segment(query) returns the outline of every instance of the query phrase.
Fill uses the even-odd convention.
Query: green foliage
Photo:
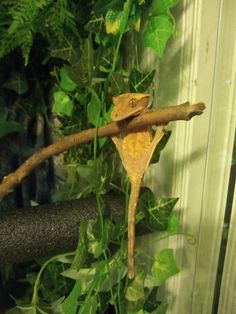
[[[132,280],[127,280],[126,248],[127,242],[126,221],[122,220],[114,223],[106,218],[101,225],[99,218],[97,221],[93,220],[80,225],[80,237],[78,247],[76,252],[54,257],[44,263],[34,283],[32,303],[26,307],[22,306],[17,306],[6,314],[25,313],[59,313],[63,314],[84,313],[105,313],[108,304],[114,305],[117,313],[151,313],[156,310],[159,313],[165,313],[166,304],[162,303],[156,299],[156,294],[159,286],[165,283],[168,278],[176,274],[178,270],[173,257],[173,250],[169,249],[164,249],[156,252],[154,259],[152,262],[151,272],[147,270],[145,263],[139,261],[136,265],[136,277]],[[73,287],[67,296],[63,295],[55,300],[51,301],[45,308],[45,303],[40,300],[40,291],[44,291],[48,280],[46,275],[48,270],[56,261],[68,266],[61,273],[59,278],[68,278],[74,282]],[[162,210],[166,210],[166,218],[169,214],[170,221],[169,206],[163,206]],[[145,260],[145,256],[141,253],[135,258]],[[148,189],[149,196],[154,200],[154,194]],[[140,223],[145,221],[144,215]],[[72,260],[68,259],[70,256],[74,256]],[[114,230],[119,230],[119,232],[114,232]],[[103,303],[105,297],[106,304]]]
[[[155,261],[152,267],[152,274],[153,276],[156,280],[158,284],[159,285],[163,284],[168,278],[174,275],[179,272],[179,271],[174,260],[173,254],[173,250],[171,249],[164,249],[161,251],[156,253],[155,257]]]
[[[146,73],[142,73],[135,68],[131,70],[129,78],[129,87],[131,92],[141,93],[146,91],[152,82],[156,71],[154,70],[151,71]]]
[[[143,38],[145,47],[152,47],[159,57],[163,57],[165,47],[167,42],[171,35],[173,35],[175,30],[175,22],[173,17],[170,11],[170,9],[174,7],[178,4],[179,0],[153,0],[152,4],[149,10],[151,16],[147,23]]]
[[[154,49],[158,56],[162,57],[164,52],[164,49],[166,45],[167,41],[174,31],[174,26],[170,19],[167,15],[160,15],[152,17],[151,18],[147,26],[147,28],[144,34],[144,46],[146,47],[150,47]]]
[[[4,109],[0,107],[0,138],[1,138],[11,133],[20,132],[24,131],[23,130],[23,128],[21,124],[13,121],[8,121],[7,118],[8,115],[7,110]]]
[[[61,68],[60,71],[60,85],[63,90],[64,88],[64,90],[69,92],[73,92],[77,86],[70,77],[67,72],[64,68]]]
[[[54,93],[54,102],[53,106],[52,111],[58,114],[63,114],[70,117],[72,113],[73,105],[73,104],[70,98],[65,92],[61,91],[58,91]]]
[[[6,80],[2,86],[3,88],[14,91],[19,95],[21,95],[28,91],[29,87],[25,75],[19,72],[11,72],[9,79],[7,81]]]
[[[34,37],[38,32],[46,38],[46,39],[61,43],[62,39],[65,35],[65,29],[74,33],[76,30],[73,14],[68,9],[68,4],[66,0],[59,0],[55,1],[47,0],[34,1],[22,0],[17,1],[11,1],[7,2],[8,12],[9,16],[8,23],[5,24],[5,31],[2,31],[0,49],[0,56],[5,56],[14,49],[20,47],[26,64],[28,63],[30,51],[33,43]]]
[[[15,97],[19,97],[19,109],[30,115],[43,114],[46,120],[51,116],[58,121],[55,131],[61,136],[72,134],[91,127],[97,128],[108,121],[112,106],[112,97],[128,91],[134,92],[153,93],[153,81],[156,69],[144,73],[139,67],[138,47],[152,47],[158,56],[162,57],[169,38],[174,34],[175,26],[174,19],[170,10],[177,4],[178,0],[128,0],[124,1],[116,0],[81,1],[67,0],[40,0],[36,1],[16,0],[0,2],[0,58],[8,64],[9,73],[1,80],[1,88]],[[117,313],[166,313],[167,305],[158,301],[156,297],[158,286],[178,271],[173,258],[173,252],[168,249],[157,252],[152,262],[151,272],[147,270],[143,262],[146,257],[140,252],[136,255],[137,263],[137,274],[133,281],[127,279],[127,223],[125,219],[114,222],[103,217],[102,196],[114,188],[120,189],[128,200],[128,189],[127,180],[118,170],[117,154],[109,138],[99,139],[95,138],[94,142],[72,149],[64,155],[67,175],[65,181],[59,187],[53,196],[54,200],[61,200],[79,198],[93,192],[97,199],[99,214],[99,220],[86,223],[80,225],[80,237],[77,250],[64,256],[54,257],[42,264],[39,273],[33,272],[26,295],[17,301],[17,306],[7,313],[65,313],[106,313],[109,305]],[[153,193],[148,189],[142,189],[136,222],[145,224],[149,230],[164,233],[165,237],[178,231],[179,222],[173,211],[177,198],[160,199],[156,201]],[[7,110],[0,110],[0,138],[11,133],[22,131],[22,127],[18,122],[8,120]],[[170,136],[168,131],[154,155],[152,162],[157,162]],[[129,62],[122,51],[130,51]],[[132,38],[132,43],[127,48],[127,38]],[[46,98],[49,90],[52,97]]]
[[[177,217],[174,216],[172,212],[174,207],[178,200],[178,198],[171,198],[159,199],[157,202],[154,198],[154,196],[150,189],[144,187],[141,192],[140,200],[139,205],[140,213],[140,217],[145,219],[146,224],[151,231],[158,231],[169,230],[170,232],[174,230],[176,231],[178,221]]]

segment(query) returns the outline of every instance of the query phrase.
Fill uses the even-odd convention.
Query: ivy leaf
[[[107,265],[105,265],[106,276],[99,286],[99,291],[104,292],[112,291],[110,290],[123,279],[127,273],[127,267],[125,263],[119,258],[116,256],[115,255]]]
[[[52,111],[58,114],[60,114],[65,115],[70,117],[72,113],[73,108],[73,104],[70,98],[65,92],[61,91],[57,91],[53,93],[54,97],[54,101]]]
[[[73,82],[69,76],[67,71],[65,70],[67,69],[61,68],[60,71],[60,77],[61,79],[60,84],[61,88],[65,90],[66,91],[74,91],[77,85]]]
[[[78,305],[78,298],[80,294],[81,290],[81,283],[78,281],[76,281],[72,290],[68,296],[61,305],[61,307],[63,311],[64,314],[75,314],[77,313]]]
[[[105,19],[106,32],[109,34],[115,34],[119,33],[121,34],[125,33],[128,24],[129,14],[131,9],[132,1],[125,1],[124,3],[123,10],[115,8],[108,9]]]
[[[96,273],[96,269],[94,268],[82,268],[78,271],[74,268],[69,268],[62,272],[61,274],[66,277],[77,281],[81,283],[79,284],[78,284],[76,289],[78,290],[80,295],[86,294],[89,289],[89,288],[93,281]]]
[[[167,230],[168,225],[171,218],[173,209],[179,198],[166,198],[160,199],[156,202],[154,193],[147,187],[142,187],[141,189],[139,202],[138,205],[138,212],[143,214],[145,218],[145,221],[148,227],[153,231],[160,231]]]
[[[143,209],[145,216],[145,221],[150,230],[155,231],[162,231],[167,229],[170,215],[174,207],[178,200],[178,198],[164,198],[157,201],[154,206],[148,207],[143,208]]]
[[[173,254],[173,250],[168,248],[162,250],[155,254],[155,262],[153,263],[151,271],[153,276],[156,280],[159,285],[161,285],[170,277],[178,273],[180,271],[179,270],[176,265]]]
[[[157,286],[153,288],[149,294],[146,300],[145,301],[143,308],[149,313],[153,313],[153,311],[155,311],[160,304],[160,301],[157,300],[157,296],[158,286]]]
[[[136,267],[136,272],[137,274],[133,280],[132,280],[127,288],[126,292],[125,297],[128,301],[135,302],[139,300],[144,298],[145,294],[144,289],[144,282],[146,275],[145,268],[143,267]]]
[[[169,13],[169,9],[174,7],[178,4],[179,0],[161,0],[163,1],[158,0],[154,0],[150,8],[150,13],[153,15],[158,15],[163,14],[161,13],[167,14]]]
[[[172,132],[170,131],[166,131],[164,135],[154,151],[154,152],[151,159],[151,163],[155,163],[159,162],[160,156],[161,151],[163,150],[168,142]]]
[[[72,64],[73,63],[74,63],[78,60],[78,56],[77,49],[75,42],[73,39],[70,39],[64,38],[63,44],[61,47],[57,47],[53,46],[50,48],[50,55],[53,57],[61,59],[67,61]]]
[[[105,19],[105,25],[107,34],[117,34],[120,30],[122,20],[123,16],[123,12],[122,11],[118,11],[113,9],[109,9],[106,14]]]
[[[178,231],[180,225],[180,221],[179,220],[174,213],[172,213],[168,221],[167,233],[168,232],[170,234],[174,233]]]
[[[96,313],[97,307],[97,302],[95,298],[94,300],[94,296],[89,296],[80,308],[79,313],[78,310],[79,303],[78,300],[79,296],[87,292],[89,288],[92,283],[92,279],[94,278],[94,271],[92,277],[90,276],[88,282],[88,275],[87,277],[88,272],[84,272],[86,273],[80,278],[79,279],[81,280],[77,280],[70,294],[69,295],[62,304],[61,306],[64,314],[70,314],[85,313],[83,314],[92,313]],[[87,287],[86,292],[83,292],[82,287],[85,283]]]
[[[101,111],[101,107],[102,105],[100,100],[98,96],[94,90],[92,90],[91,93],[92,94],[91,99],[87,107],[87,114],[89,123],[93,124],[95,126],[97,125],[98,119]]]
[[[9,79],[2,85],[3,87],[3,88],[15,91],[17,94],[21,95],[28,91],[29,87],[27,81],[25,77],[22,73],[18,72],[12,72]]]
[[[144,92],[148,89],[152,82],[156,72],[155,70],[148,72],[142,73],[135,68],[131,70],[129,78],[129,87],[131,92],[143,93]]]
[[[79,314],[93,314],[97,313],[98,305],[97,297],[96,295],[92,295],[88,297],[90,298],[86,298],[86,302],[83,302],[83,304],[78,313]]]
[[[148,47],[153,48],[159,57],[162,57],[164,52],[165,47],[168,40],[173,33],[174,31],[174,26],[167,15],[162,14],[162,15],[151,17],[148,23],[145,31],[143,37],[143,42],[145,47]]]
[[[115,52],[114,47],[102,47],[100,46],[96,54],[96,65],[101,72],[108,73],[112,71],[112,67],[114,55]]]
[[[107,247],[109,242],[110,229],[110,225],[108,222],[104,224],[102,232],[100,230],[100,226],[97,222],[93,221],[89,221],[87,230],[88,246],[88,252],[89,252],[94,255],[95,258],[98,258],[104,251]]]
[[[77,247],[75,256],[72,263],[71,267],[76,269],[77,271],[80,269],[81,269],[85,262],[87,257],[87,222],[81,222],[80,224],[79,231],[80,229],[79,236],[79,242]]]
[[[5,108],[0,107],[0,138],[1,138],[11,133],[20,132],[24,131],[23,130],[23,126],[19,123],[14,121],[7,121],[7,110],[3,109]]]
[[[122,94],[125,90],[125,84],[124,79],[122,73],[117,71],[118,72],[111,72],[109,76],[109,80],[111,88],[111,92],[112,96],[116,96]]]
[[[101,15],[94,15],[85,26],[84,29],[91,32],[95,33],[99,33],[105,30],[104,25],[105,25],[105,21],[103,16]]]
[[[158,308],[157,307],[157,311],[156,314],[166,314],[168,309],[168,304],[163,303],[161,304],[160,304]]]
[[[90,86],[92,80],[94,52],[91,38],[90,37],[83,40],[80,47],[80,56],[78,60],[70,66],[65,66],[63,67],[67,70],[70,77],[77,85],[81,87]]]

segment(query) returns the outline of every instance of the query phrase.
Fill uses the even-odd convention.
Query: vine
[[[138,41],[142,47],[152,47],[158,57],[162,57],[168,40],[175,32],[175,20],[170,10],[177,5],[178,0],[115,0],[81,1],[65,0],[9,1],[1,1],[0,57],[9,65],[13,57],[20,61],[17,69],[11,68],[9,75],[4,78],[1,87],[19,98],[19,108],[27,114],[38,113],[42,114],[50,126],[57,120],[57,127],[53,130],[61,137],[92,127],[96,129],[110,120],[112,97],[127,91],[154,93],[153,84],[156,69],[143,73],[140,69]],[[81,197],[91,193],[95,194],[100,215],[98,221],[90,221],[80,226],[80,238],[76,252],[53,257],[43,264],[29,292],[9,313],[62,313],[66,314],[99,313],[107,313],[111,310],[115,313],[145,314],[152,313],[166,313],[167,304],[157,299],[157,290],[168,278],[178,272],[172,249],[167,248],[157,252],[154,256],[149,258],[140,251],[137,252],[138,268],[137,275],[132,282],[127,279],[126,254],[127,228],[126,217],[120,221],[114,222],[103,217],[103,195],[111,189],[115,188],[122,192],[128,203],[129,185],[123,172],[117,171],[118,166],[117,154],[108,137],[102,138],[95,136],[94,142],[70,149],[64,156],[67,173],[66,181],[54,192],[54,201]],[[144,223],[150,232],[156,231],[160,233],[160,238],[175,234],[179,226],[179,222],[173,211],[177,198],[155,200],[154,193],[143,187],[139,204],[137,223]],[[9,110],[6,108],[0,112],[0,136],[4,137],[12,133],[23,132],[24,128],[18,122],[9,120]],[[58,265],[58,260],[63,266],[62,276],[63,282],[60,287],[60,298],[48,286],[47,278],[58,273],[58,266],[50,269],[51,264]],[[134,53],[127,65],[124,54],[127,49],[127,37],[132,39],[130,47]],[[53,99],[52,103],[44,96],[49,88]],[[163,149],[171,133],[167,133],[162,145]],[[160,149],[155,155],[153,162],[159,161]],[[34,294],[27,307],[30,293]],[[150,270],[145,266],[146,262],[150,264]],[[48,293],[54,301],[48,301]]]

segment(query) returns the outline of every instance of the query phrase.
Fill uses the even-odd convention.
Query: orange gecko
[[[153,154],[156,147],[164,135],[165,126],[158,127],[154,136],[153,137],[151,127],[141,128],[135,131],[131,131],[121,136],[115,136],[111,138],[115,144],[120,156],[123,165],[127,172],[131,185],[131,189],[128,208],[128,276],[131,280],[135,276],[134,263],[135,228],[135,217],[143,175],[148,167]],[[135,93],[126,93],[113,98],[114,107],[111,113],[111,121],[119,121],[134,116],[140,115],[148,111],[147,107],[149,102],[149,94]]]

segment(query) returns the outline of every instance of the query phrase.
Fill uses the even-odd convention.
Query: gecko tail
[[[129,279],[133,279],[135,275],[135,263],[134,259],[135,239],[135,216],[139,198],[140,190],[142,182],[142,177],[138,176],[130,176],[131,188],[128,210],[128,277]]]

